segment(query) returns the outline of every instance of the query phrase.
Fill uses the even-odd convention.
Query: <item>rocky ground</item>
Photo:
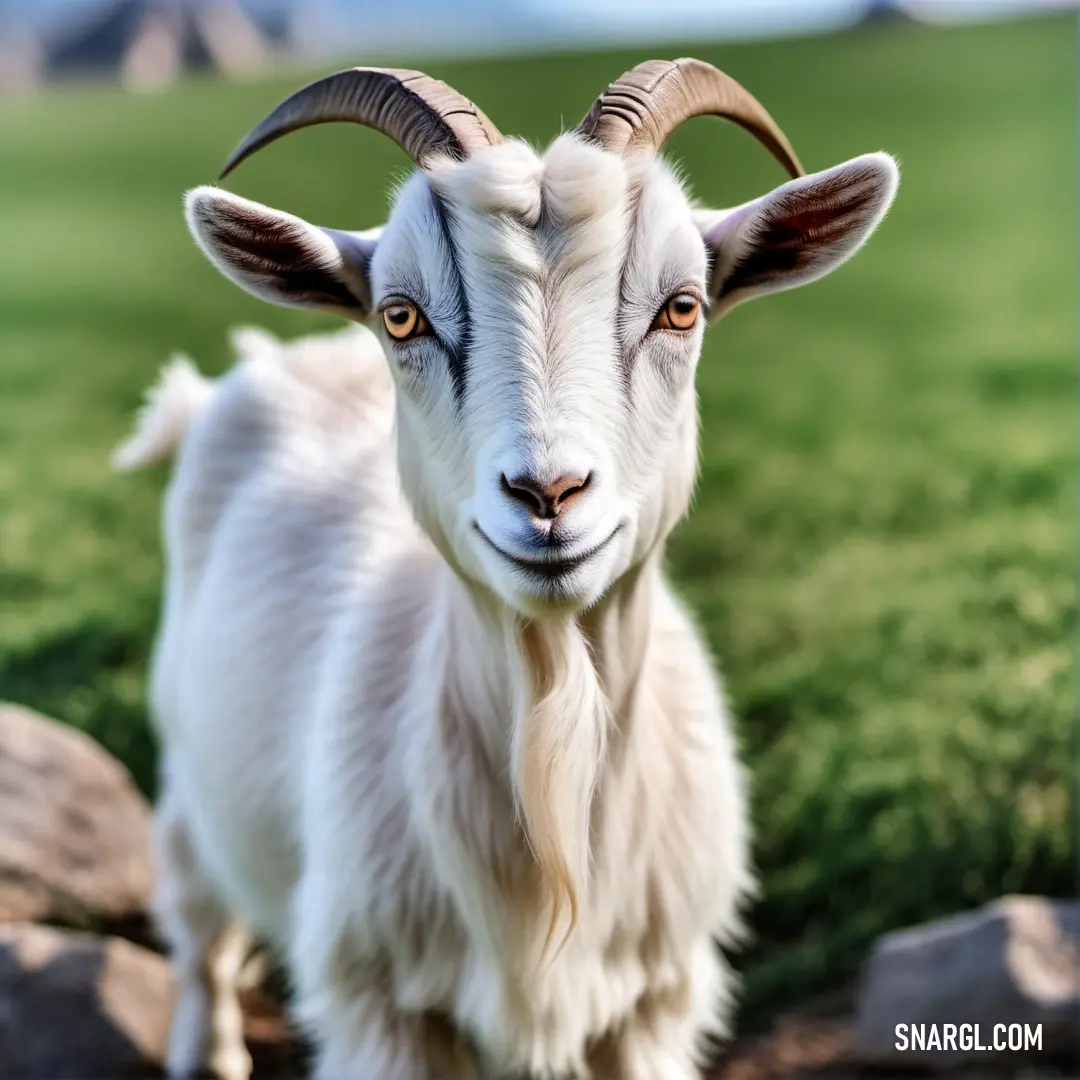
[[[131,1080],[159,1076],[173,1000],[169,963],[161,954],[146,910],[153,880],[149,859],[150,810],[123,768],[85,735],[19,707],[0,704],[0,1080]],[[1033,897],[1007,897],[983,909],[884,937],[868,957],[856,992],[782,1018],[765,1034],[738,1040],[718,1059],[707,1080],[886,1080],[945,1073],[954,1080],[988,1076],[1079,1077],[1076,1054],[1080,1029],[1080,903]],[[957,1051],[895,1052],[894,1026],[898,1024],[980,1023],[985,1042],[995,1023],[1042,1024],[1041,1052],[984,1055]],[[303,1080],[306,1051],[292,1034],[275,996],[262,988],[244,994],[246,1035],[255,1065],[255,1080]]]

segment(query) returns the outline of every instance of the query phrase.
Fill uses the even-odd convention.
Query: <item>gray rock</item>
[[[87,735],[19,706],[0,703],[0,922],[43,921],[77,926],[114,924],[140,918],[146,909],[153,884],[150,857],[150,810],[125,769]]]
[[[85,934],[23,924],[0,926],[0,1080],[127,1080],[158,1075],[164,1055],[173,1000],[168,962],[160,956],[120,938],[99,938]]]
[[[854,1056],[859,1062],[884,1066],[945,1068],[982,1063],[1010,1068],[1019,1062],[1067,1058],[1076,1051],[1080,1037],[1080,902],[1050,900],[1038,897],[1008,896],[974,912],[884,936],[876,945],[862,974],[854,1033]],[[1041,1025],[1041,1046],[1009,1044],[1023,1042],[1024,1030],[1010,1025]],[[907,1049],[898,1048],[898,1036],[907,1038]],[[1004,1039],[1004,1050],[994,1046],[998,1036]],[[901,1033],[896,1025],[908,1025]]]

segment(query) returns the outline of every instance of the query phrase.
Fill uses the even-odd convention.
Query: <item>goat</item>
[[[324,228],[209,186],[188,193],[187,223],[204,253],[232,282],[270,302],[337,313],[360,325],[287,343],[255,330],[238,335],[239,363],[217,382],[181,362],[169,368],[116,464],[130,469],[178,454],[163,513],[168,576],[151,677],[151,712],[163,747],[156,837],[161,878],[155,908],[171,947],[179,984],[167,1063],[171,1080],[187,1080],[207,1064],[225,1080],[248,1076],[235,990],[246,933],[278,948],[294,982],[297,1016],[313,1037],[318,1080],[457,1080],[517,1076],[538,1080],[692,1080],[709,1036],[726,1034],[735,979],[717,945],[738,943],[743,907],[753,891],[744,778],[721,685],[703,640],[661,570],[665,540],[688,507],[697,469],[698,422],[694,378],[705,326],[746,299],[816,280],[855,253],[885,214],[898,184],[894,159],[874,152],[807,177],[782,131],[748,91],[708,64],[687,59],[642,63],[603,92],[582,123],[540,154],[501,133],[462,95],[420,73],[364,68],[342,71],[293,94],[241,143],[225,171],[287,131],[328,120],[355,121],[395,138],[417,163],[383,227],[358,234]],[[710,113],[746,127],[794,177],[762,198],[722,211],[696,209],[657,151],[679,122]]]

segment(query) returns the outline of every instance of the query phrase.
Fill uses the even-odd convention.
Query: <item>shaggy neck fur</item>
[[[451,599],[449,677],[464,700],[490,702],[484,713],[471,716],[494,777],[505,777],[522,830],[547,893],[529,952],[539,965],[565,944],[589,900],[589,880],[593,858],[593,812],[607,772],[618,767],[621,746],[633,715],[635,694],[645,667],[649,643],[649,613],[660,578],[660,557],[657,553],[618,581],[598,604],[586,612],[527,619],[511,611],[486,588],[465,582],[444,566]],[[467,650],[453,642],[469,642]]]

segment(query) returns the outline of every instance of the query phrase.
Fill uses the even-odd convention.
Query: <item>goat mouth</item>
[[[543,579],[551,580],[560,578],[579,568],[609,545],[622,528],[620,523],[604,540],[583,552],[567,558],[526,558],[514,555],[497,545],[483,530],[478,523],[474,522],[474,529],[490,547],[503,558],[520,569]]]

